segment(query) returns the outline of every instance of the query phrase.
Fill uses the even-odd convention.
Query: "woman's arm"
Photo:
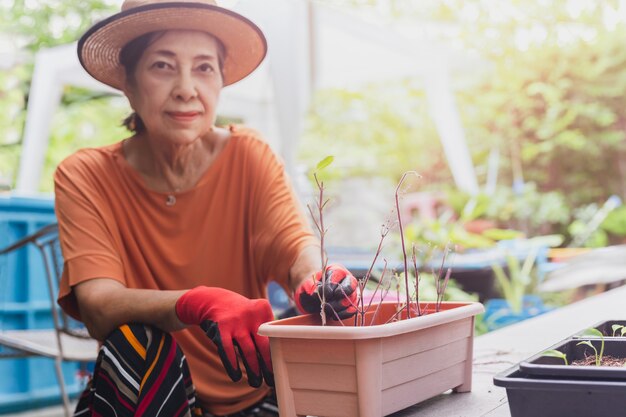
[[[82,319],[92,337],[103,342],[111,332],[122,324],[131,322],[152,325],[168,332],[184,329],[186,323],[200,326],[215,344],[227,372],[233,381],[241,379],[242,373],[238,364],[236,346],[247,373],[249,386],[259,387],[264,379],[273,386],[269,340],[256,334],[259,324],[273,320],[271,307],[268,300],[251,300],[231,291],[221,288],[199,287],[189,290],[176,291],[131,289],[112,279],[96,278],[76,285],[74,289]]]
[[[170,291],[139,289],[130,289],[115,280],[107,278],[98,278],[85,281],[76,285],[73,289],[75,293],[82,320],[85,324],[91,336],[100,341],[104,341],[108,334],[123,324],[132,322],[153,325],[167,332],[182,330],[185,326],[176,315],[175,307],[177,299],[187,291]]]
[[[303,282],[307,279],[311,280],[320,269],[321,271],[322,267],[320,257],[320,246],[310,245],[304,248],[299,254],[291,268],[289,274],[289,285],[292,292],[294,292],[300,285]]]

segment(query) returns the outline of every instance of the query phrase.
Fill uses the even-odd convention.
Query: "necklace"
[[[176,205],[177,201],[177,199],[175,193],[176,193],[180,192],[181,188],[179,187],[168,187],[170,188],[167,192],[167,194],[165,200],[165,205],[169,207]]]
[[[166,206],[170,207],[175,205],[177,201],[175,196],[172,194],[168,194],[165,203]]]

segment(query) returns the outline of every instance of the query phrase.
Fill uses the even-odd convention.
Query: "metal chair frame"
[[[0,353],[0,358],[16,358],[38,356],[55,359],[55,370],[66,416],[70,417],[71,413],[69,399],[61,366],[64,361],[79,361],[84,366],[89,362],[95,362],[98,351],[98,342],[90,337],[84,327],[77,328],[72,326],[76,321],[67,316],[63,311],[56,307],[56,289],[59,284],[62,268],[58,261],[62,258],[58,244],[58,224],[51,224],[43,227],[34,233],[19,240],[6,248],[0,250],[0,256],[7,255],[31,244],[37,247],[42,257],[50,299],[54,329],[36,330],[11,330],[5,331],[0,327],[0,345],[9,348],[9,352]],[[50,346],[50,337],[55,337],[56,346]]]

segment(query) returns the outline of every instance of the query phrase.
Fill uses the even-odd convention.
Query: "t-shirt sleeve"
[[[253,218],[251,249],[257,268],[257,274],[269,280],[275,281],[289,292],[289,271],[299,254],[308,245],[319,245],[309,226],[301,206],[291,186],[283,165],[266,143],[258,142],[255,147],[253,160],[254,174],[254,186],[252,190]]]
[[[112,219],[108,205],[99,194],[97,181],[98,159],[79,154],[75,154],[64,161],[57,169],[54,176],[55,190],[55,208],[59,226],[59,236],[64,259],[63,273],[59,289],[58,304],[71,316],[80,319],[75,297],[72,288],[75,285],[93,278],[111,278],[125,284],[122,262],[114,241]]]

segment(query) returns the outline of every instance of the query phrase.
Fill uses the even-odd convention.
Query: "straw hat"
[[[264,59],[267,49],[266,39],[260,29],[248,19],[229,10],[217,6],[214,0],[195,0],[191,1],[171,0],[125,0],[120,12],[94,25],[82,36],[78,43],[78,55],[81,63],[88,73],[98,80],[117,89],[122,89],[122,77],[124,69],[120,62],[120,51],[130,41],[149,32],[180,29],[205,31],[223,42],[226,52],[226,57],[223,64],[224,86],[228,85],[240,80],[252,72]]]

